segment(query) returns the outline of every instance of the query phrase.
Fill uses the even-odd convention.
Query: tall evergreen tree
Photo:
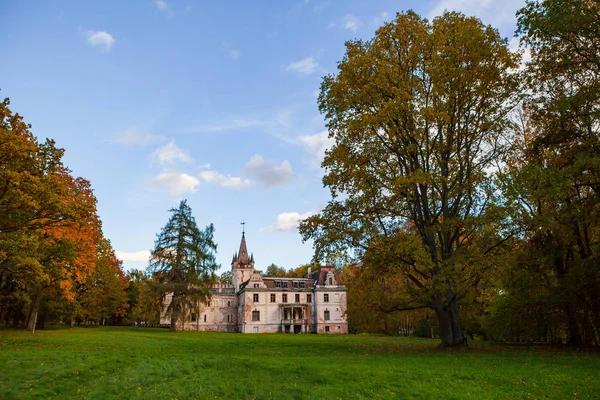
[[[214,227],[211,223],[202,232],[198,227],[186,200],[182,200],[178,208],[169,210],[172,214],[168,222],[157,237],[150,261],[150,269],[159,279],[163,300],[169,293],[172,297],[167,310],[171,317],[171,331],[177,331],[177,321],[185,316],[183,312],[188,306],[194,306],[207,300],[210,296],[209,289],[215,278],[214,272],[218,269],[215,259],[217,247],[213,240]]]

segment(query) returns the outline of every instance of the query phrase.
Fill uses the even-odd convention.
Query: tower
[[[237,293],[241,284],[249,279],[254,271],[254,259],[252,254],[249,258],[245,237],[245,233],[243,230],[239,251],[233,255],[232,264],[232,279],[235,293]]]

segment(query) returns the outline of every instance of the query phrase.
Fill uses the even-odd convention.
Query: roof
[[[234,254],[232,262],[233,263],[237,262],[238,265],[249,265],[255,262],[252,254],[249,258],[248,254],[245,236],[243,232],[240,245],[238,253]]]
[[[336,281],[339,281],[336,269],[332,266],[330,265],[326,265],[328,266],[322,266],[320,269],[317,285],[325,285],[325,283],[328,272],[333,271],[334,276]]]
[[[304,282],[305,286],[305,288],[309,288],[313,286],[314,286],[315,282],[314,279],[300,278],[287,278],[269,277],[265,277],[267,278],[263,278],[263,280],[267,288],[273,288],[282,289],[276,287],[276,281],[280,281],[291,282],[291,281]],[[293,285],[292,287],[288,287],[288,289],[293,289]]]

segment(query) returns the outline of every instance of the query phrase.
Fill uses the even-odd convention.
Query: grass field
[[[249,335],[218,333],[170,332],[158,329],[112,328],[77,328],[38,331],[34,334],[22,331],[0,330],[0,398],[18,399],[41,398],[133,399],[252,398],[262,399],[409,398],[434,399],[511,399],[522,398],[543,399],[600,398],[600,352],[570,351],[545,347],[497,345],[475,342],[467,350],[443,351],[436,349],[438,341],[356,335],[333,336],[315,335]]]

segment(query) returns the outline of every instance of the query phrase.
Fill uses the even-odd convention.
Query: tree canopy
[[[104,255],[112,252],[111,244],[102,237],[101,224],[96,211],[96,200],[90,182],[80,177],[73,177],[70,170],[61,162],[64,152],[50,139],[40,143],[20,115],[11,111],[9,99],[5,99],[0,105],[0,316],[8,323],[18,324],[25,319],[29,330],[34,331],[39,322],[39,314],[44,311],[51,312],[58,318],[81,316],[78,299],[82,288],[99,269]],[[122,314],[123,303],[110,309],[106,308],[104,315]],[[112,273],[114,277],[123,275],[118,261],[114,258]]]
[[[306,239],[315,239],[317,253],[342,251],[350,247],[360,256],[369,254],[381,264],[394,264],[401,268],[414,293],[413,300],[400,308],[431,307],[437,314],[443,345],[460,344],[460,320],[458,315],[457,298],[465,281],[470,280],[473,271],[466,255],[478,250],[472,246],[492,203],[489,171],[505,144],[503,133],[509,124],[508,115],[514,106],[518,81],[511,71],[517,67],[518,57],[508,50],[507,43],[494,28],[483,25],[478,19],[448,12],[430,22],[410,11],[397,14],[396,19],[378,29],[374,38],[368,41],[357,40],[346,42],[346,54],[338,66],[338,74],[324,77],[319,98],[319,107],[326,117],[330,136],[335,142],[322,163],[326,173],[323,179],[324,185],[330,188],[333,198],[322,212],[304,221],[300,229]]]
[[[216,279],[214,272],[220,267],[216,264],[215,257],[217,246],[213,240],[214,227],[211,223],[202,232],[197,226],[186,200],[182,200],[178,208],[170,209],[171,216],[165,226],[157,236],[154,248],[151,253],[150,269],[159,279],[163,298],[170,296],[167,312],[171,314],[171,330],[177,330],[177,322],[184,317],[183,312],[187,307],[195,307],[201,302],[205,302],[210,298],[209,288]]]

